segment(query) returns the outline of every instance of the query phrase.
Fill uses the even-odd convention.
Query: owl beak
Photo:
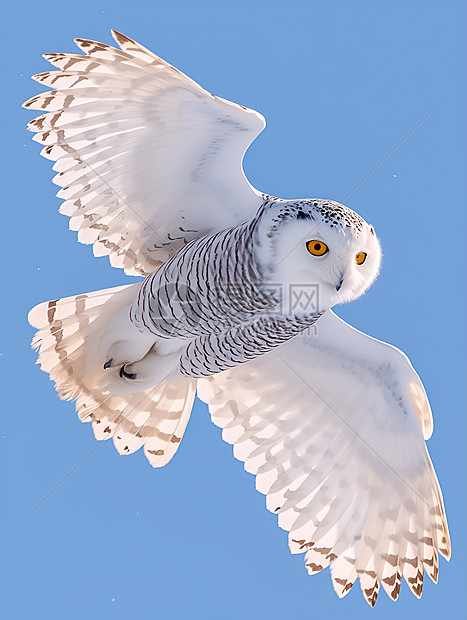
[[[339,283],[335,286],[337,293],[341,288],[344,280],[344,276],[343,275],[340,279]]]

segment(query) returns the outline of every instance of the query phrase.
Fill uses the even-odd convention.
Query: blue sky
[[[0,424],[0,467],[9,474],[2,478],[1,575],[0,609],[7,620],[106,620],[134,618],[269,620],[330,615],[336,618],[362,617],[434,618],[447,613],[460,617],[464,593],[465,551],[464,435],[465,323],[466,138],[465,31],[467,8],[464,2],[288,2],[185,2],[12,3],[2,9],[3,84],[2,170],[3,208],[2,244],[8,293],[2,305],[4,332],[1,351],[3,413]],[[428,445],[444,492],[453,545],[452,562],[441,561],[439,584],[435,587],[427,577],[421,601],[416,600],[405,585],[395,605],[382,592],[374,611],[365,604],[357,584],[342,602],[334,595],[328,571],[309,578],[301,557],[289,555],[286,535],[265,508],[264,499],[209,419],[206,407],[198,401],[178,455],[165,469],[152,470],[141,453],[121,458],[110,443],[101,443],[31,515],[26,513],[96,446],[90,426],[78,423],[72,404],[59,401],[47,376],[39,371],[29,344],[33,331],[26,322],[27,310],[40,301],[118,285],[130,280],[103,259],[93,259],[91,248],[78,244],[64,217],[59,215],[50,163],[41,157],[24,125],[32,116],[19,105],[41,89],[28,76],[48,69],[43,52],[74,51],[73,37],[80,36],[110,42],[111,26],[132,36],[217,94],[263,112],[269,125],[246,156],[245,168],[253,185],[276,196],[342,199],[434,106],[434,111],[345,201],[375,226],[384,250],[383,272],[366,296],[337,312],[361,330],[400,347],[408,354],[426,385],[435,416],[435,432]]]

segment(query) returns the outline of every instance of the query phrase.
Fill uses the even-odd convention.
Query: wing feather
[[[299,336],[257,359],[199,381],[198,395],[208,403],[213,421],[223,429],[223,438],[234,445],[234,455],[245,462],[245,469],[256,475],[256,488],[266,495],[266,508],[278,515],[279,526],[289,532],[289,545],[292,553],[305,553],[306,568],[311,575],[330,566],[334,590],[340,597],[345,596],[358,578],[365,600],[373,607],[381,585],[392,599],[398,598],[402,576],[417,597],[421,596],[424,569],[436,581],[438,569],[438,553],[450,558],[449,536],[441,491],[424,441],[432,432],[431,410],[420,380],[405,355],[393,347],[354,330],[329,310],[317,323],[317,333]]]
[[[56,195],[64,200],[60,212],[71,217],[70,228],[78,231],[78,241],[93,244],[95,256],[108,255],[113,266],[123,268],[127,274],[147,275],[156,269],[186,243],[199,236],[237,225],[252,217],[263,200],[261,194],[250,185],[242,169],[242,158],[249,145],[265,126],[264,118],[256,112],[212,95],[181,72],[126,36],[113,31],[113,36],[122,49],[85,39],[76,39],[77,46],[86,54],[46,54],[45,58],[58,69],[33,76],[38,83],[54,89],[32,97],[23,106],[45,112],[30,122],[27,128],[36,133],[35,140],[44,146],[40,154],[54,162],[54,182],[62,188]]]

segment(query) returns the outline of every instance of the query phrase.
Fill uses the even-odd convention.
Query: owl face
[[[267,247],[271,250],[267,267],[270,279],[284,285],[284,289],[295,288],[295,294],[302,288],[315,286],[318,292],[319,310],[327,309],[337,304],[349,302],[361,296],[371,285],[377,277],[380,267],[382,254],[380,245],[373,228],[358,215],[343,205],[329,201],[312,201],[293,202],[274,213],[274,207],[266,213],[260,231],[264,237],[260,243],[259,257],[267,255],[261,249]]]

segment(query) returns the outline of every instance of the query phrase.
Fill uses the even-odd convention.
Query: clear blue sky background
[[[268,620],[330,616],[337,618],[438,618],[440,614],[460,618],[465,611],[465,435],[465,358],[466,102],[466,3],[453,1],[307,2],[190,2],[19,2],[2,4],[3,95],[2,100],[2,255],[9,291],[2,304],[2,413],[0,435],[0,464],[9,481],[2,474],[1,617],[7,620],[106,620],[136,618]],[[28,346],[33,333],[26,321],[27,310],[40,301],[125,283],[129,279],[103,259],[94,259],[90,248],[78,244],[64,217],[58,214],[50,162],[39,157],[39,149],[24,128],[31,115],[19,105],[41,89],[28,76],[49,69],[41,53],[74,50],[74,36],[110,41],[111,26],[135,38],[217,94],[262,111],[269,124],[246,157],[246,170],[254,186],[281,197],[327,197],[339,200],[435,105],[437,110],[345,201],[374,225],[384,247],[384,266],[378,281],[364,298],[337,311],[358,328],[405,350],[426,384],[435,415],[435,434],[428,444],[444,493],[453,542],[452,563],[441,562],[438,587],[427,578],[421,602],[416,600],[405,585],[396,605],[382,593],[372,612],[356,585],[346,599],[338,601],[327,570],[315,577],[307,576],[301,556],[289,555],[286,534],[280,530],[254,485],[210,421],[206,407],[198,401],[180,450],[168,467],[153,471],[141,454],[119,457],[111,443],[102,443],[30,516],[27,512],[96,445],[90,426],[78,423],[72,404],[59,401],[47,376],[34,365],[35,356]]]

